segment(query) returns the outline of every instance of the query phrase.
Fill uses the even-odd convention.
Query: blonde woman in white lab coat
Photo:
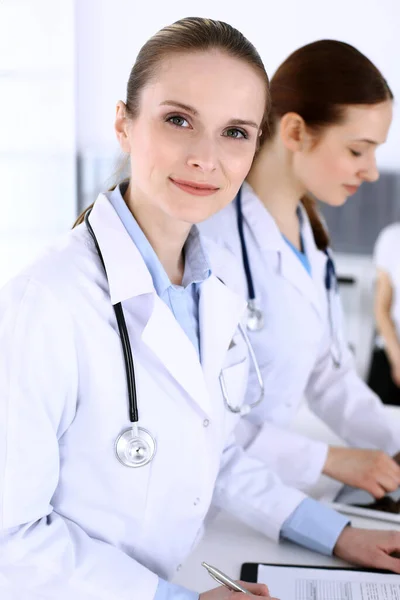
[[[312,485],[324,473],[344,483],[365,489],[378,498],[400,485],[400,466],[390,457],[400,451],[400,422],[390,421],[379,400],[358,376],[342,332],[340,302],[336,291],[328,236],[310,194],[333,206],[341,206],[364,181],[373,181],[379,177],[375,161],[375,148],[385,142],[392,117],[392,93],[381,74],[370,61],[353,47],[337,41],[323,40],[298,49],[279,67],[271,82],[272,110],[260,149],[238,199],[201,226],[202,231],[233,251],[242,266],[243,281],[254,309],[251,313],[252,327],[258,328],[257,311],[261,311],[264,321],[263,328],[249,332],[262,372],[266,389],[264,402],[241,423],[236,434],[250,456],[264,460],[295,493]],[[289,519],[284,509],[275,511],[284,536],[289,525],[298,529],[297,541],[313,549],[341,555],[355,562],[400,570],[400,560],[390,557],[393,540],[378,532],[358,532],[344,524],[335,512],[310,499],[303,499]],[[288,430],[305,394],[311,410],[354,448],[331,447]],[[257,379],[252,371],[247,400],[255,396]],[[397,546],[400,534],[394,534]]]
[[[239,417],[226,409],[218,376],[222,372],[232,406],[242,404],[248,367],[247,346],[237,330],[246,304],[229,277],[225,285],[217,278],[228,259],[223,252],[211,250],[212,262],[194,224],[231,202],[251,165],[268,100],[268,80],[262,62],[253,46],[236,30],[225,24],[205,19],[187,19],[161,30],[142,48],[129,78],[126,103],[118,102],[115,126],[120,146],[131,157],[131,180],[96,199],[87,224],[82,222],[0,292],[0,513],[1,517],[0,596],[3,600],[137,600],[197,598],[198,594],[168,583],[199,537],[213,493],[218,504],[242,491],[239,512],[258,529],[268,532],[269,497],[259,509],[259,498],[267,495],[269,483],[266,467],[246,456],[232,443],[230,434]],[[128,436],[137,434],[128,413],[127,377],[113,305],[122,307],[133,355],[140,426],[151,457],[153,436],[157,445],[150,463],[144,447],[135,452]],[[235,595],[224,586],[200,595],[206,600],[227,600]],[[245,584],[255,594],[269,596],[265,585]],[[257,469],[261,478],[257,487],[248,483]],[[125,429],[128,435],[119,439],[116,457],[115,440]]]

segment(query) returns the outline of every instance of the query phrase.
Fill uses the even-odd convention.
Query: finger
[[[386,490],[375,481],[369,481],[371,482],[367,482],[360,488],[364,489],[371,494],[377,499],[380,499],[384,497],[386,493]]]
[[[399,486],[397,479],[383,473],[381,473],[377,478],[377,483],[387,492],[391,492],[396,490]]]
[[[240,585],[250,592],[255,595],[264,596],[269,596],[269,590],[267,585],[259,583],[252,583],[243,581],[239,580],[241,581],[238,581],[239,585]]]
[[[387,463],[388,471],[394,477],[398,480],[400,481],[400,465],[398,464],[394,458],[388,456],[387,458],[389,459]]]
[[[381,558],[377,561],[375,566],[380,569],[388,570],[398,574],[400,574],[400,559],[389,555],[384,552],[382,552]]]

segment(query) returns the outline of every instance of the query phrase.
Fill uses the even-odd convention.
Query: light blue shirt
[[[128,183],[124,182],[118,186],[112,191],[107,193],[108,198],[138,249],[152,277],[154,286],[157,294],[170,309],[178,322],[194,346],[200,359],[199,324],[199,310],[198,305],[200,284],[211,275],[210,263],[198,230],[196,226],[192,227],[184,247],[185,264],[182,285],[175,285],[171,283],[167,274],[154,250],[124,201],[123,195],[126,191]]]
[[[323,504],[311,498],[305,498],[284,523],[281,529],[281,537],[289,540],[310,549],[327,555],[331,555],[338,539],[343,530],[350,522],[348,518]]]
[[[157,294],[170,309],[186,334],[195,347],[200,359],[199,326],[199,315],[198,304],[200,284],[211,275],[211,267],[200,237],[197,227],[193,226],[184,247],[185,264],[182,285],[173,285],[155,252],[135,219],[125,203],[123,196],[128,184],[124,182],[106,195],[113,206],[123,224],[139,251],[152,277],[154,286]],[[159,578],[158,585],[154,600],[198,600],[199,594],[188,589]]]
[[[301,263],[309,274],[310,276],[311,274],[311,265],[308,257],[304,250],[304,245],[302,239],[301,241],[302,251],[298,250],[298,248],[293,244],[283,235],[284,240],[298,258]]]

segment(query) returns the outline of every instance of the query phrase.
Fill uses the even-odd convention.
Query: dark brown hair
[[[262,126],[266,125],[270,105],[269,80],[262,61],[255,47],[247,40],[243,34],[229,24],[219,21],[204,18],[191,17],[180,20],[163,28],[150,38],[140,50],[130,74],[127,86],[126,103],[126,114],[133,119],[139,115],[141,94],[143,89],[157,74],[157,70],[162,60],[173,54],[219,50],[232,57],[237,58],[247,63],[257,71],[265,82],[266,96],[265,111]],[[76,220],[74,227],[83,222],[85,213],[92,207],[88,207]]]
[[[268,123],[269,127],[264,130],[261,142],[274,135],[279,119],[290,111],[296,113],[302,117],[308,128],[317,132],[330,125],[337,124],[344,120],[346,107],[350,105],[373,105],[393,98],[393,94],[382,74],[368,58],[351,45],[336,40],[320,40],[304,46],[292,53],[280,66],[272,78],[270,88],[272,100]],[[321,220],[315,200],[307,195],[302,201],[310,220],[317,246],[321,249],[326,249],[329,244],[329,235]]]

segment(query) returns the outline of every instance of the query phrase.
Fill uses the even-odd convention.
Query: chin
[[[216,210],[215,202],[209,203],[204,202],[196,205],[187,206],[178,208],[175,208],[175,210],[170,211],[171,216],[176,219],[183,222],[191,224],[198,224],[206,220],[212,216],[217,212],[223,208],[220,205]]]
[[[349,197],[349,196],[342,194],[341,194],[334,197],[333,196],[324,198],[321,198],[321,201],[325,204],[332,207],[339,207],[344,205],[347,201]]]

